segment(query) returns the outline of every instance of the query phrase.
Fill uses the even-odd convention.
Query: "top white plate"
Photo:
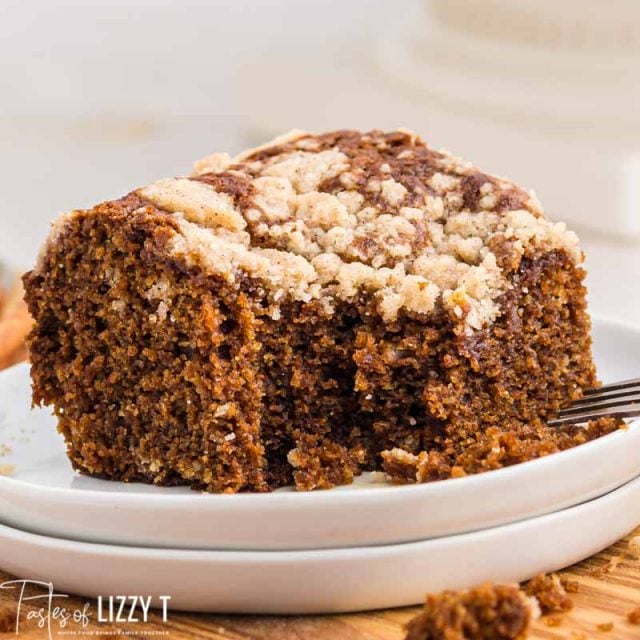
[[[368,474],[352,486],[314,493],[298,493],[286,489],[270,494],[214,495],[195,493],[186,488],[165,488],[97,480],[74,473],[65,455],[64,443],[48,410],[30,410],[30,390],[28,366],[20,365],[0,374],[0,442],[11,446],[12,452],[0,459],[0,465],[15,464],[15,474],[0,478],[0,521],[31,532],[92,542],[192,549],[281,550],[331,548],[399,543],[483,529],[563,509],[604,494],[640,475],[640,421],[628,428],[565,452],[490,473],[422,485],[391,487]],[[595,354],[602,380],[609,381],[637,377],[640,371],[640,330],[600,319],[594,326]]]

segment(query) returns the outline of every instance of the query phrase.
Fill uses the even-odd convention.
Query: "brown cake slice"
[[[28,304],[37,324],[30,337],[34,402],[53,406],[74,468],[97,477],[170,485],[183,484],[210,491],[264,491],[295,482],[299,489],[325,488],[349,482],[362,471],[385,468],[395,481],[427,481],[509,465],[583,442],[616,427],[607,421],[585,427],[547,428],[544,420],[595,383],[583,282],[582,256],[575,234],[546,219],[535,197],[507,180],[483,173],[446,152],[433,151],[413,132],[340,131],[317,135],[295,132],[232,159],[220,153],[199,161],[190,177],[164,179],[87,211],[74,211],[58,218],[35,269],[25,277]]]

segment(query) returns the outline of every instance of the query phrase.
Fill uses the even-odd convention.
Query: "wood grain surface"
[[[85,629],[71,622],[62,633],[54,627],[52,638],[132,638],[140,640],[163,638],[180,640],[403,640],[405,623],[418,612],[420,608],[410,608],[354,614],[329,616],[287,617],[198,615],[169,612],[168,621],[163,622],[160,612],[152,612],[148,624],[100,624],[95,621],[96,602],[72,597],[64,606],[78,610],[88,603],[91,622]],[[536,622],[529,638],[555,640],[559,639],[578,640],[597,638],[616,640],[640,639],[640,626],[628,624],[626,614],[640,605],[640,558],[630,550],[628,542],[631,537],[640,535],[639,527],[635,532],[605,551],[563,572],[579,582],[579,593],[571,595],[575,605],[571,612],[558,616],[559,626],[550,626],[557,618],[544,617]],[[29,612],[37,608],[28,603],[22,608],[20,638],[27,640],[48,640],[47,629],[39,629],[34,620],[25,620]],[[0,618],[15,615],[16,599],[12,592],[0,590]],[[15,637],[15,627],[9,623],[0,637]],[[0,571],[0,583],[12,579]],[[613,623],[613,629],[603,630],[598,626]]]

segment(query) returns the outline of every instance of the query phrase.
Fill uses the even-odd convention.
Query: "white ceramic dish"
[[[418,542],[384,546],[308,551],[210,551],[160,549],[93,544],[41,536],[0,525],[0,567],[24,579],[52,582],[57,593],[74,593],[87,596],[126,594],[153,596],[157,604],[159,596],[171,596],[171,608],[183,610],[240,613],[286,614],[329,613],[394,607],[420,603],[427,591],[466,587],[488,580],[503,582],[523,581],[542,571],[557,570],[600,551],[633,529],[640,521],[640,477],[605,496],[559,512],[487,530]]]
[[[640,474],[640,422],[599,440],[550,457],[482,475],[418,486],[390,487],[367,476],[353,486],[317,493],[278,492],[264,495],[203,495],[184,488],[163,488],[103,481],[81,476],[72,471],[54,421],[46,410],[30,411],[28,368],[22,365],[0,374],[0,441],[10,445],[14,451],[0,461],[16,465],[13,477],[0,477],[0,517],[5,524],[37,533],[91,542],[177,548],[270,550],[331,548],[407,542],[492,527],[552,512],[604,494]],[[640,369],[640,330],[606,321],[595,323],[596,358],[603,379],[612,380],[637,376]]]

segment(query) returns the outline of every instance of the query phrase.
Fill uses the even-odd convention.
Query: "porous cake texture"
[[[296,131],[236,157],[216,153],[196,163],[191,176],[160,180],[117,200],[65,214],[57,220],[35,269],[25,277],[28,304],[37,323],[30,337],[34,402],[53,406],[75,468],[95,476],[168,485],[183,484],[210,491],[265,491],[292,483],[305,490],[347,483],[364,470],[383,469],[397,482],[421,482],[497,468],[573,446],[616,428],[607,420],[584,427],[548,428],[544,421],[596,383],[591,353],[581,254],[575,234],[547,220],[534,196],[507,180],[488,175],[444,151],[433,151],[416,134],[400,129],[391,133],[343,131],[314,135]]]
[[[503,585],[486,583],[475,588],[464,591],[447,591],[437,594],[428,594],[424,607],[420,614],[411,620],[407,626],[406,640],[523,640],[527,637],[532,622],[539,617],[540,611],[535,599],[526,596],[517,585]]]

